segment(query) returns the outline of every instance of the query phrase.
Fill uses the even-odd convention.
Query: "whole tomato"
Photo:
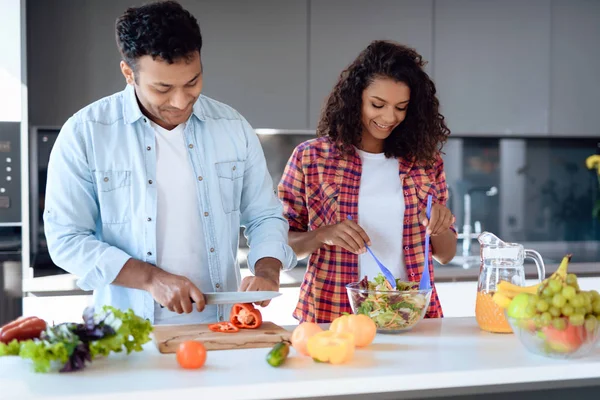
[[[205,364],[207,353],[205,346],[201,342],[193,341],[185,341],[180,344],[177,350],[176,355],[177,360],[180,366],[185,369],[199,369]]]

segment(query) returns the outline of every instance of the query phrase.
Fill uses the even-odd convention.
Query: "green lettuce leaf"
[[[14,339],[12,341],[7,344],[0,342],[0,356],[16,356],[19,354],[20,348],[20,344],[18,340]]]
[[[64,365],[68,360],[70,355],[66,345],[63,342],[53,343],[43,340],[29,340],[21,343],[19,355],[22,358],[29,359],[33,362],[34,372],[49,372],[53,362],[58,362]]]
[[[129,354],[134,351],[138,352],[143,350],[143,345],[151,340],[150,335],[153,329],[150,322],[138,316],[130,309],[124,312],[110,306],[104,306],[101,313],[98,318],[104,320],[104,323],[109,325],[116,331],[115,335],[105,337],[99,340],[90,342],[90,350],[93,358],[98,355],[106,356],[111,352],[120,352],[124,350]]]

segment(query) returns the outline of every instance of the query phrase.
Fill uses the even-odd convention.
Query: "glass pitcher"
[[[537,251],[525,249],[521,244],[504,242],[490,232],[483,232],[478,238],[480,245],[480,265],[475,314],[478,325],[483,330],[496,333],[511,333],[512,330],[504,315],[504,310],[495,304],[492,297],[496,290],[497,283],[504,280],[519,286],[525,286],[524,258],[532,258],[537,266],[539,283],[545,278],[545,267],[541,256]]]

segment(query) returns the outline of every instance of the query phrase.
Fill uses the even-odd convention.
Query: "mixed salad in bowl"
[[[426,314],[431,298],[432,289],[419,290],[419,282],[407,282],[396,280],[397,289],[392,289],[383,274],[379,273],[372,282],[365,276],[360,282],[352,283],[346,286],[352,309],[355,314],[363,314],[369,316],[375,323],[379,332],[393,333],[412,329]]]

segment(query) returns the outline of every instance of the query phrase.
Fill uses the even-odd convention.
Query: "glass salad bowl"
[[[410,330],[414,327],[424,318],[430,303],[432,289],[419,290],[419,282],[403,282],[397,279],[397,291],[386,285],[384,275],[379,275],[370,283],[366,278],[361,281],[349,284],[346,287],[352,310],[354,314],[363,314],[368,316],[376,323],[378,333],[397,333]]]

